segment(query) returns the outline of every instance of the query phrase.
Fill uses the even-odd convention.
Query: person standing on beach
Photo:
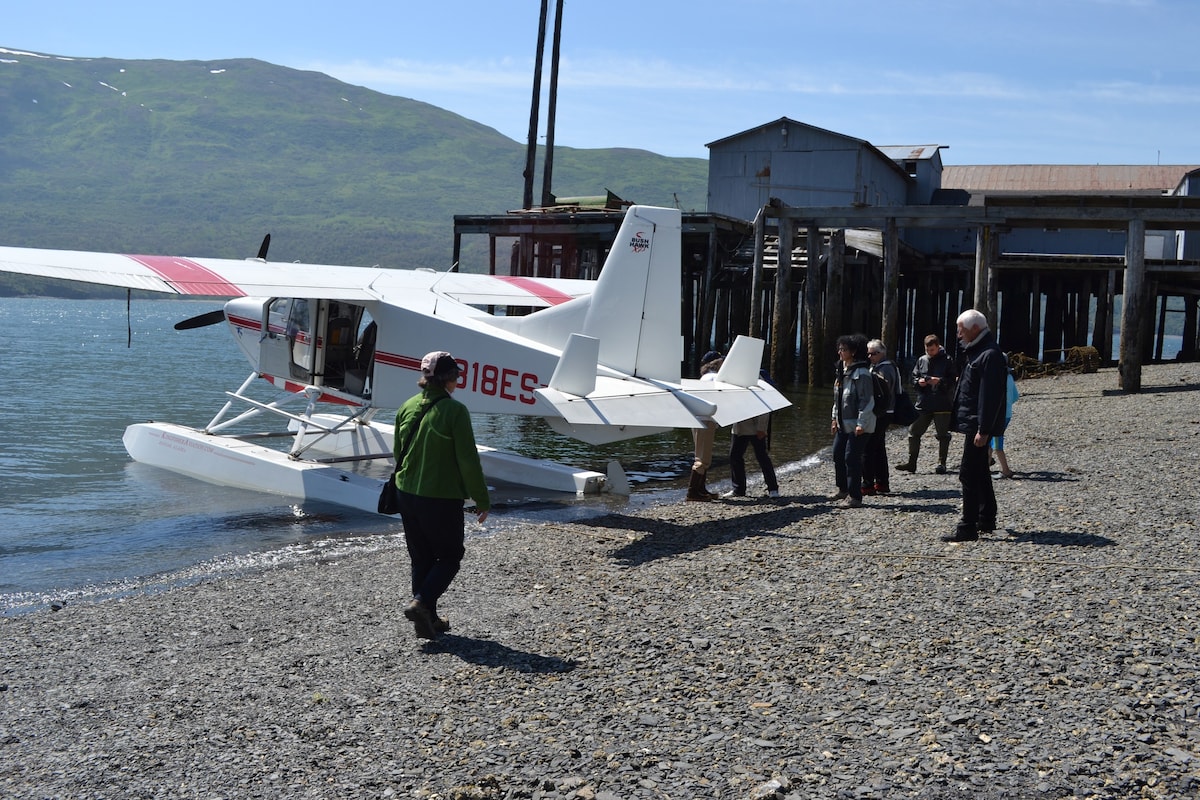
[[[1015,475],[1008,465],[1005,449],[1005,435],[993,436],[990,443],[991,453],[994,457],[999,467],[1000,475],[1005,478],[1011,478]],[[1012,371],[1008,369],[1006,383],[1005,430],[1011,422],[1013,405],[1020,397]]]
[[[1007,364],[984,315],[976,309],[961,313],[956,322],[958,337],[963,346],[965,361],[954,395],[952,425],[955,431],[965,434],[962,458],[959,473],[963,499],[962,516],[953,535],[942,536],[943,541],[963,542],[976,540],[981,532],[986,533],[994,531],[996,526],[997,506],[989,465],[988,444],[992,437],[1003,435],[1005,428],[1004,412],[1006,389]]]
[[[915,473],[922,437],[932,422],[939,448],[936,473],[944,475],[951,440],[950,423],[953,395],[957,373],[953,363],[935,334],[930,334],[924,338],[925,353],[918,360],[912,372],[913,383],[917,392],[915,407],[919,413],[917,419],[909,426],[908,444],[909,460],[894,465],[897,470]]]
[[[881,377],[889,389],[889,402],[886,408],[876,408],[876,425],[865,446],[862,480],[863,495],[890,494],[890,482],[886,448],[886,434],[893,417],[896,393],[903,390],[900,384],[900,375],[896,366],[887,356],[887,350],[882,340],[874,339],[868,342],[867,349],[871,372]]]
[[[829,497],[843,508],[861,507],[862,503],[862,483],[863,455],[868,436],[875,431],[876,421],[874,406],[873,379],[869,370],[866,337],[860,334],[839,336],[837,340],[837,352],[840,360],[837,369],[831,427],[834,436],[833,455],[837,492]]]
[[[437,350],[424,356],[421,363],[422,376],[417,383],[422,390],[403,404],[396,415],[394,450],[397,465],[395,477],[400,499],[400,512],[412,569],[412,602],[403,610],[419,638],[432,639],[449,630],[449,623],[437,615],[437,603],[458,573],[465,551],[464,498],[474,499],[479,523],[486,521],[491,504],[476,445],[469,410],[453,397],[461,370],[451,353]]]
[[[686,497],[686,501],[711,501],[715,495],[708,490],[706,483],[707,471],[711,463],[717,425],[711,420],[706,420],[703,428],[693,428],[694,458]],[[723,363],[723,356],[717,351],[709,351],[701,358],[700,380],[715,381],[717,373]]]
[[[733,423],[730,429],[731,439],[729,443],[729,476],[734,485],[723,497],[746,497],[746,447],[754,447],[754,456],[763,475],[763,481],[767,486],[767,497],[779,497],[779,481],[775,476],[775,465],[771,463],[771,456],[767,451],[770,446],[771,415],[768,413]],[[769,373],[764,369],[758,371],[758,376],[771,385],[775,385]]]

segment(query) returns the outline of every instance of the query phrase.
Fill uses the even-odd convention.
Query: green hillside
[[[289,69],[254,60],[196,61],[77,59],[20,56],[5,58],[0,70],[0,245],[239,258],[254,255],[264,233],[272,233],[271,260],[338,264],[446,267],[450,263],[454,214],[497,214],[521,206],[525,146],[490,128],[431,105],[342,83],[323,74]],[[704,209],[708,162],[624,149],[585,150],[557,147],[553,191],[560,196],[601,194],[606,188],[629,201]],[[0,291],[35,291],[46,284],[0,276]]]

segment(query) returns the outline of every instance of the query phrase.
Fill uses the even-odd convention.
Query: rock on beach
[[[132,596],[0,619],[0,796],[7,798],[554,798],[585,800],[641,798],[1178,798],[1200,796],[1200,564],[1194,472],[1200,460],[1200,364],[1144,366],[1142,393],[1117,391],[1115,370],[1022,381],[1006,448],[1017,478],[996,481],[1002,530],[970,543],[944,543],[960,508],[957,477],[934,474],[931,437],[916,474],[892,474],[892,495],[868,497],[861,509],[836,509],[823,498],[834,489],[829,462],[782,476],[782,497],[737,499],[631,507],[588,520],[530,525],[470,540],[464,568],[441,604],[454,630],[433,644],[418,641],[405,617],[408,558],[398,536],[377,550]],[[902,433],[893,432],[891,455],[903,449]]]

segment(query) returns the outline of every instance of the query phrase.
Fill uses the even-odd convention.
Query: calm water
[[[399,521],[331,506],[292,503],[283,498],[211,485],[130,461],[120,441],[127,424],[154,419],[202,427],[250,372],[223,325],[181,332],[171,328],[176,321],[219,307],[210,301],[134,300],[127,318],[125,301],[0,298],[0,316],[11,335],[2,363],[7,405],[0,420],[0,613],[17,613],[55,600],[104,597],[168,586],[213,574],[284,561],[328,556],[349,548],[373,547],[401,533]],[[598,448],[556,436],[535,420],[476,416],[476,436],[484,444],[603,471],[608,459],[619,459],[634,483],[634,498],[571,498],[504,491],[502,504],[488,519],[489,532],[535,519],[587,516],[624,503],[645,503],[676,496],[691,459],[691,436],[684,431]],[[804,456],[828,445],[828,391],[789,393],[797,407],[775,414],[773,456],[781,470],[798,469]],[[719,455],[715,461],[718,478],[728,474]],[[727,432],[718,435],[718,453],[728,444]],[[752,482],[758,473],[751,457],[749,471]]]

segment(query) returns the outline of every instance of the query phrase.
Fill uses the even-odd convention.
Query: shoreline
[[[593,798],[726,797],[1179,797],[1200,792],[1200,624],[1197,498],[1183,487],[1200,454],[1200,363],[1144,366],[1141,394],[1119,393],[1114,370],[1022,381],[1006,446],[1017,480],[997,480],[1001,530],[974,543],[946,544],[960,501],[956,475],[933,475],[935,441],[926,434],[918,474],[892,473],[892,496],[866,498],[861,509],[835,510],[823,498],[833,489],[831,464],[780,474],[782,498],[684,503],[634,505],[584,520],[532,524],[469,538],[463,569],[440,605],[454,631],[436,643],[420,644],[400,612],[407,601],[407,553],[398,545],[216,578],[159,592],[0,618],[0,794],[11,798],[128,796]],[[890,462],[903,439],[891,437]]]

